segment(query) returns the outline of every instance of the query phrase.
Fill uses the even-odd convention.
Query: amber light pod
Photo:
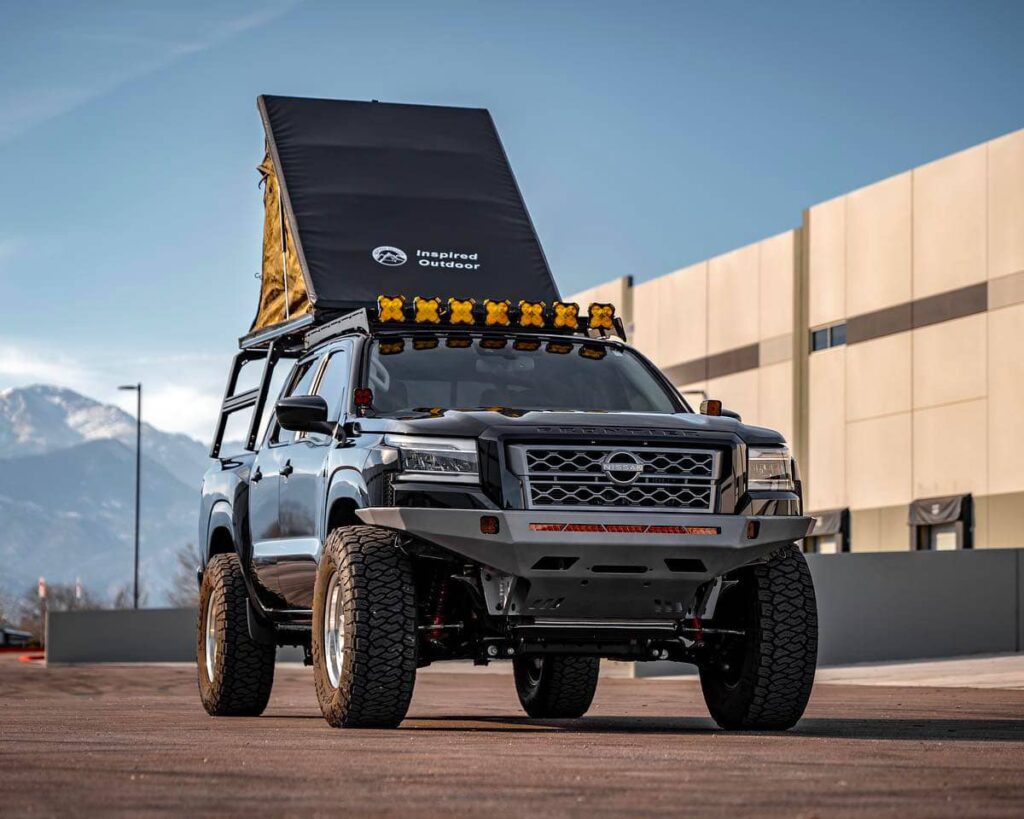
[[[516,339],[513,344],[514,349],[521,351],[529,351],[531,352],[539,350],[541,346],[541,341],[537,339]]]
[[[381,355],[391,355],[403,352],[405,345],[404,339],[397,339],[399,340],[383,341],[379,344],[379,351]]]
[[[485,311],[485,326],[510,326],[510,319],[509,314],[510,302],[506,300],[496,301],[497,300],[486,299],[484,303]]]
[[[441,302],[440,298],[424,298],[416,296],[413,301],[415,320],[418,323],[430,323],[437,324],[441,322],[440,315]]]
[[[373,396],[372,391],[368,388],[357,388],[354,392],[353,398],[355,406],[359,408],[363,408],[370,407],[372,404]]]
[[[614,330],[614,325],[615,309],[613,305],[601,303],[592,303],[589,307],[589,325],[590,329],[601,329]]]
[[[482,348],[495,350],[500,349],[504,349],[507,345],[507,339],[495,337],[481,339],[479,346]]]
[[[539,302],[528,302],[522,299],[519,303],[519,325],[523,327],[534,327],[543,328],[544,324],[544,312],[545,304],[543,301]]]
[[[449,298],[448,302],[449,318],[449,322],[454,325],[461,324],[466,324],[470,325],[474,324],[473,308],[475,304],[475,300],[471,298],[463,300],[453,298]]]
[[[709,416],[721,416],[722,412],[722,404],[721,400],[713,399],[704,399],[700,405],[700,413]]]
[[[578,329],[579,304],[574,303],[554,302],[553,307],[554,318],[553,319],[553,326],[556,328],[574,330]]]
[[[546,349],[547,352],[558,354],[567,354],[571,352],[574,346],[571,343],[552,341],[547,344]]]
[[[437,337],[431,336],[424,336],[422,337],[417,337],[413,339],[413,346],[414,350],[425,350],[437,348],[439,345],[439,341]]]
[[[500,523],[498,517],[491,515],[485,515],[480,517],[480,530],[482,534],[493,535],[499,534],[500,530]]]
[[[581,357],[593,360],[600,360],[607,356],[607,351],[603,346],[586,344],[581,346],[579,353]]]
[[[470,347],[472,344],[472,339],[470,336],[458,335],[447,336],[446,342],[446,346],[450,348],[461,349]]]
[[[392,322],[403,322],[405,319],[404,313],[405,301],[405,296],[397,296],[391,297],[383,295],[379,295],[377,300],[378,312],[378,319],[381,323]]]

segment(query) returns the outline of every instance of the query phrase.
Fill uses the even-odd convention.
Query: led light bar
[[[484,303],[485,311],[485,326],[510,326],[511,323],[509,314],[510,302],[506,300],[499,301],[486,299]]]
[[[529,523],[530,531],[548,532],[583,533],[618,533],[641,534],[670,534],[704,536],[718,535],[721,531],[719,527],[703,526],[654,525],[632,524],[627,525],[611,524],[594,524],[547,522],[543,523]]]
[[[523,327],[534,327],[543,328],[544,324],[544,302],[528,302],[522,299],[519,303],[519,325]]]
[[[474,324],[473,308],[475,304],[475,300],[471,298],[463,300],[453,298],[449,298],[448,302],[449,318],[449,322],[454,325],[463,324],[470,325]]]
[[[441,298],[424,298],[416,296],[413,303],[414,309],[414,320],[418,323],[428,323],[439,324],[441,320],[440,316]]]
[[[592,303],[589,307],[589,329],[601,329],[614,330],[614,325],[615,309],[613,305],[605,303]]]
[[[381,323],[394,322],[404,322],[405,318],[404,312],[405,302],[405,296],[396,296],[392,297],[381,295],[377,298],[378,314],[378,319]]]

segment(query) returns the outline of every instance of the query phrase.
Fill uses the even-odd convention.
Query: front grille
[[[720,467],[720,456],[717,451],[659,446],[565,446],[515,445],[509,448],[511,469],[524,480],[529,509],[596,508],[615,507],[620,511],[668,510],[673,511],[709,512],[714,510],[716,485]]]

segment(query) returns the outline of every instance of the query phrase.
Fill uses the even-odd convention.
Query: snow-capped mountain
[[[0,391],[0,582],[0,590],[19,596],[42,575],[51,583],[71,583],[78,577],[91,592],[107,597],[130,580],[132,563],[135,419],[115,406],[106,405],[67,389],[40,385]],[[162,603],[175,565],[174,555],[183,545],[195,542],[199,483],[209,463],[205,446],[187,436],[166,433],[144,424],[141,507],[141,563],[143,586],[148,589],[150,605]]]
[[[117,440],[134,450],[136,427],[135,417],[115,406],[103,404],[69,389],[46,385],[0,390],[0,459],[46,453],[94,440]],[[207,449],[199,442],[185,435],[163,432],[144,422],[142,435],[144,454],[160,464],[186,484],[197,486],[208,464]]]

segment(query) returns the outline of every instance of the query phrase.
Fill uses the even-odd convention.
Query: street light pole
[[[141,457],[142,403],[142,394],[143,388],[141,382],[133,385],[123,385],[118,388],[122,390],[135,391],[137,395],[136,440],[135,487],[134,532],[134,563],[133,608],[138,609],[139,603],[140,509]]]

